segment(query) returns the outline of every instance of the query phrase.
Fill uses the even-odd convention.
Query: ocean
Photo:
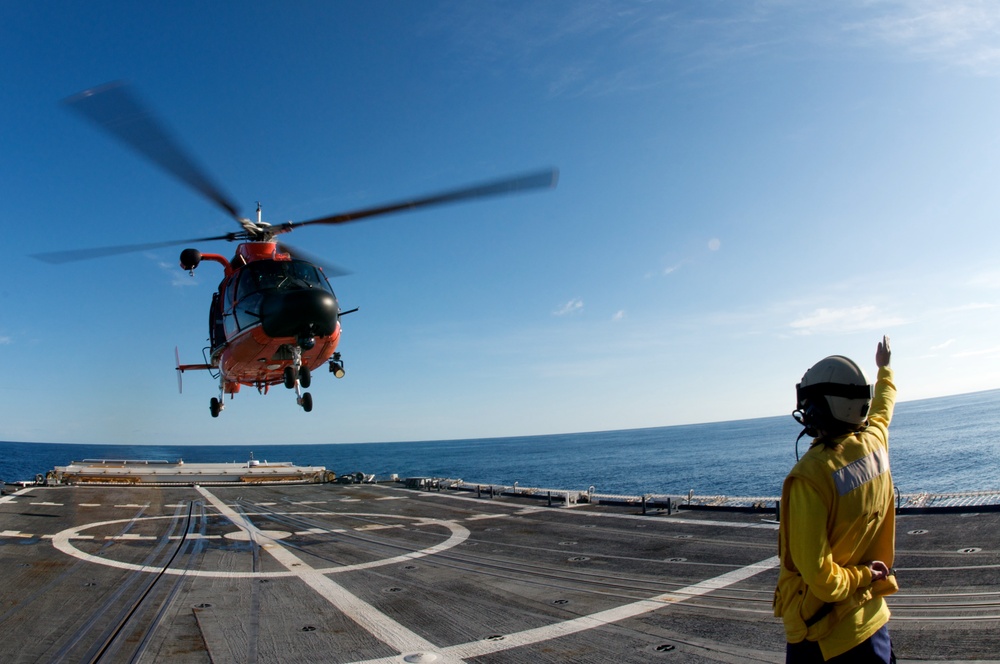
[[[245,462],[252,452],[256,460],[289,461],[303,465],[323,465],[339,474],[358,472],[387,475],[448,477],[473,482],[555,489],[585,490],[592,486],[601,494],[683,494],[743,496],[778,496],[784,477],[795,461],[795,440],[801,428],[790,415],[725,422],[614,431],[465,440],[353,444],[149,446],[0,442],[0,479],[11,481],[28,480],[59,465],[90,458],[139,459],[197,462]],[[891,465],[895,484],[902,493],[1000,490],[1000,389],[983,392],[898,403],[890,429]],[[804,453],[809,439],[803,438],[798,447]]]

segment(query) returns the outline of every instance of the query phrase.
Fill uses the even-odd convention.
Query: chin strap
[[[800,460],[798,448],[799,442],[802,437],[810,432],[808,428],[802,431],[797,437],[795,443],[795,449],[796,461]]]

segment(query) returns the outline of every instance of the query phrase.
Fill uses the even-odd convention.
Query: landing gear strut
[[[213,418],[217,418],[222,410],[224,409],[224,392],[225,382],[220,373],[219,382],[219,394],[218,398],[214,397],[210,399],[210,413]]]
[[[312,397],[310,393],[302,391],[302,388],[308,388],[311,384],[311,372],[308,366],[302,364],[302,355],[303,345],[296,344],[292,349],[292,364],[284,368],[283,375],[283,381],[286,388],[295,390],[297,404],[301,406],[305,412],[311,412],[313,405]]]

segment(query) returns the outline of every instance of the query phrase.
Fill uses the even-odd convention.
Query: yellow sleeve
[[[833,559],[827,533],[828,508],[814,489],[801,479],[793,478],[790,483],[788,500],[789,506],[788,518],[789,550],[795,566],[812,594],[825,602],[836,602],[846,599],[860,587],[867,587],[872,583],[871,570],[865,565],[839,566]]]
[[[869,430],[875,428],[880,432],[883,443],[887,445],[888,437],[888,429],[893,413],[896,394],[896,387],[893,381],[893,370],[887,366],[879,369],[869,416]]]

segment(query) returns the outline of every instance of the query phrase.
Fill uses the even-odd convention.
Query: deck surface
[[[397,485],[191,487],[34,487],[0,498],[0,661],[5,662],[473,662],[783,662],[783,628],[770,612],[776,577],[776,525],[771,514],[691,511],[641,515],[637,509],[584,504],[568,508],[526,498],[478,498],[475,494],[405,490]],[[894,647],[901,661],[1000,661],[1000,512],[944,515],[901,515],[897,521],[897,573],[902,590],[890,599]]]

